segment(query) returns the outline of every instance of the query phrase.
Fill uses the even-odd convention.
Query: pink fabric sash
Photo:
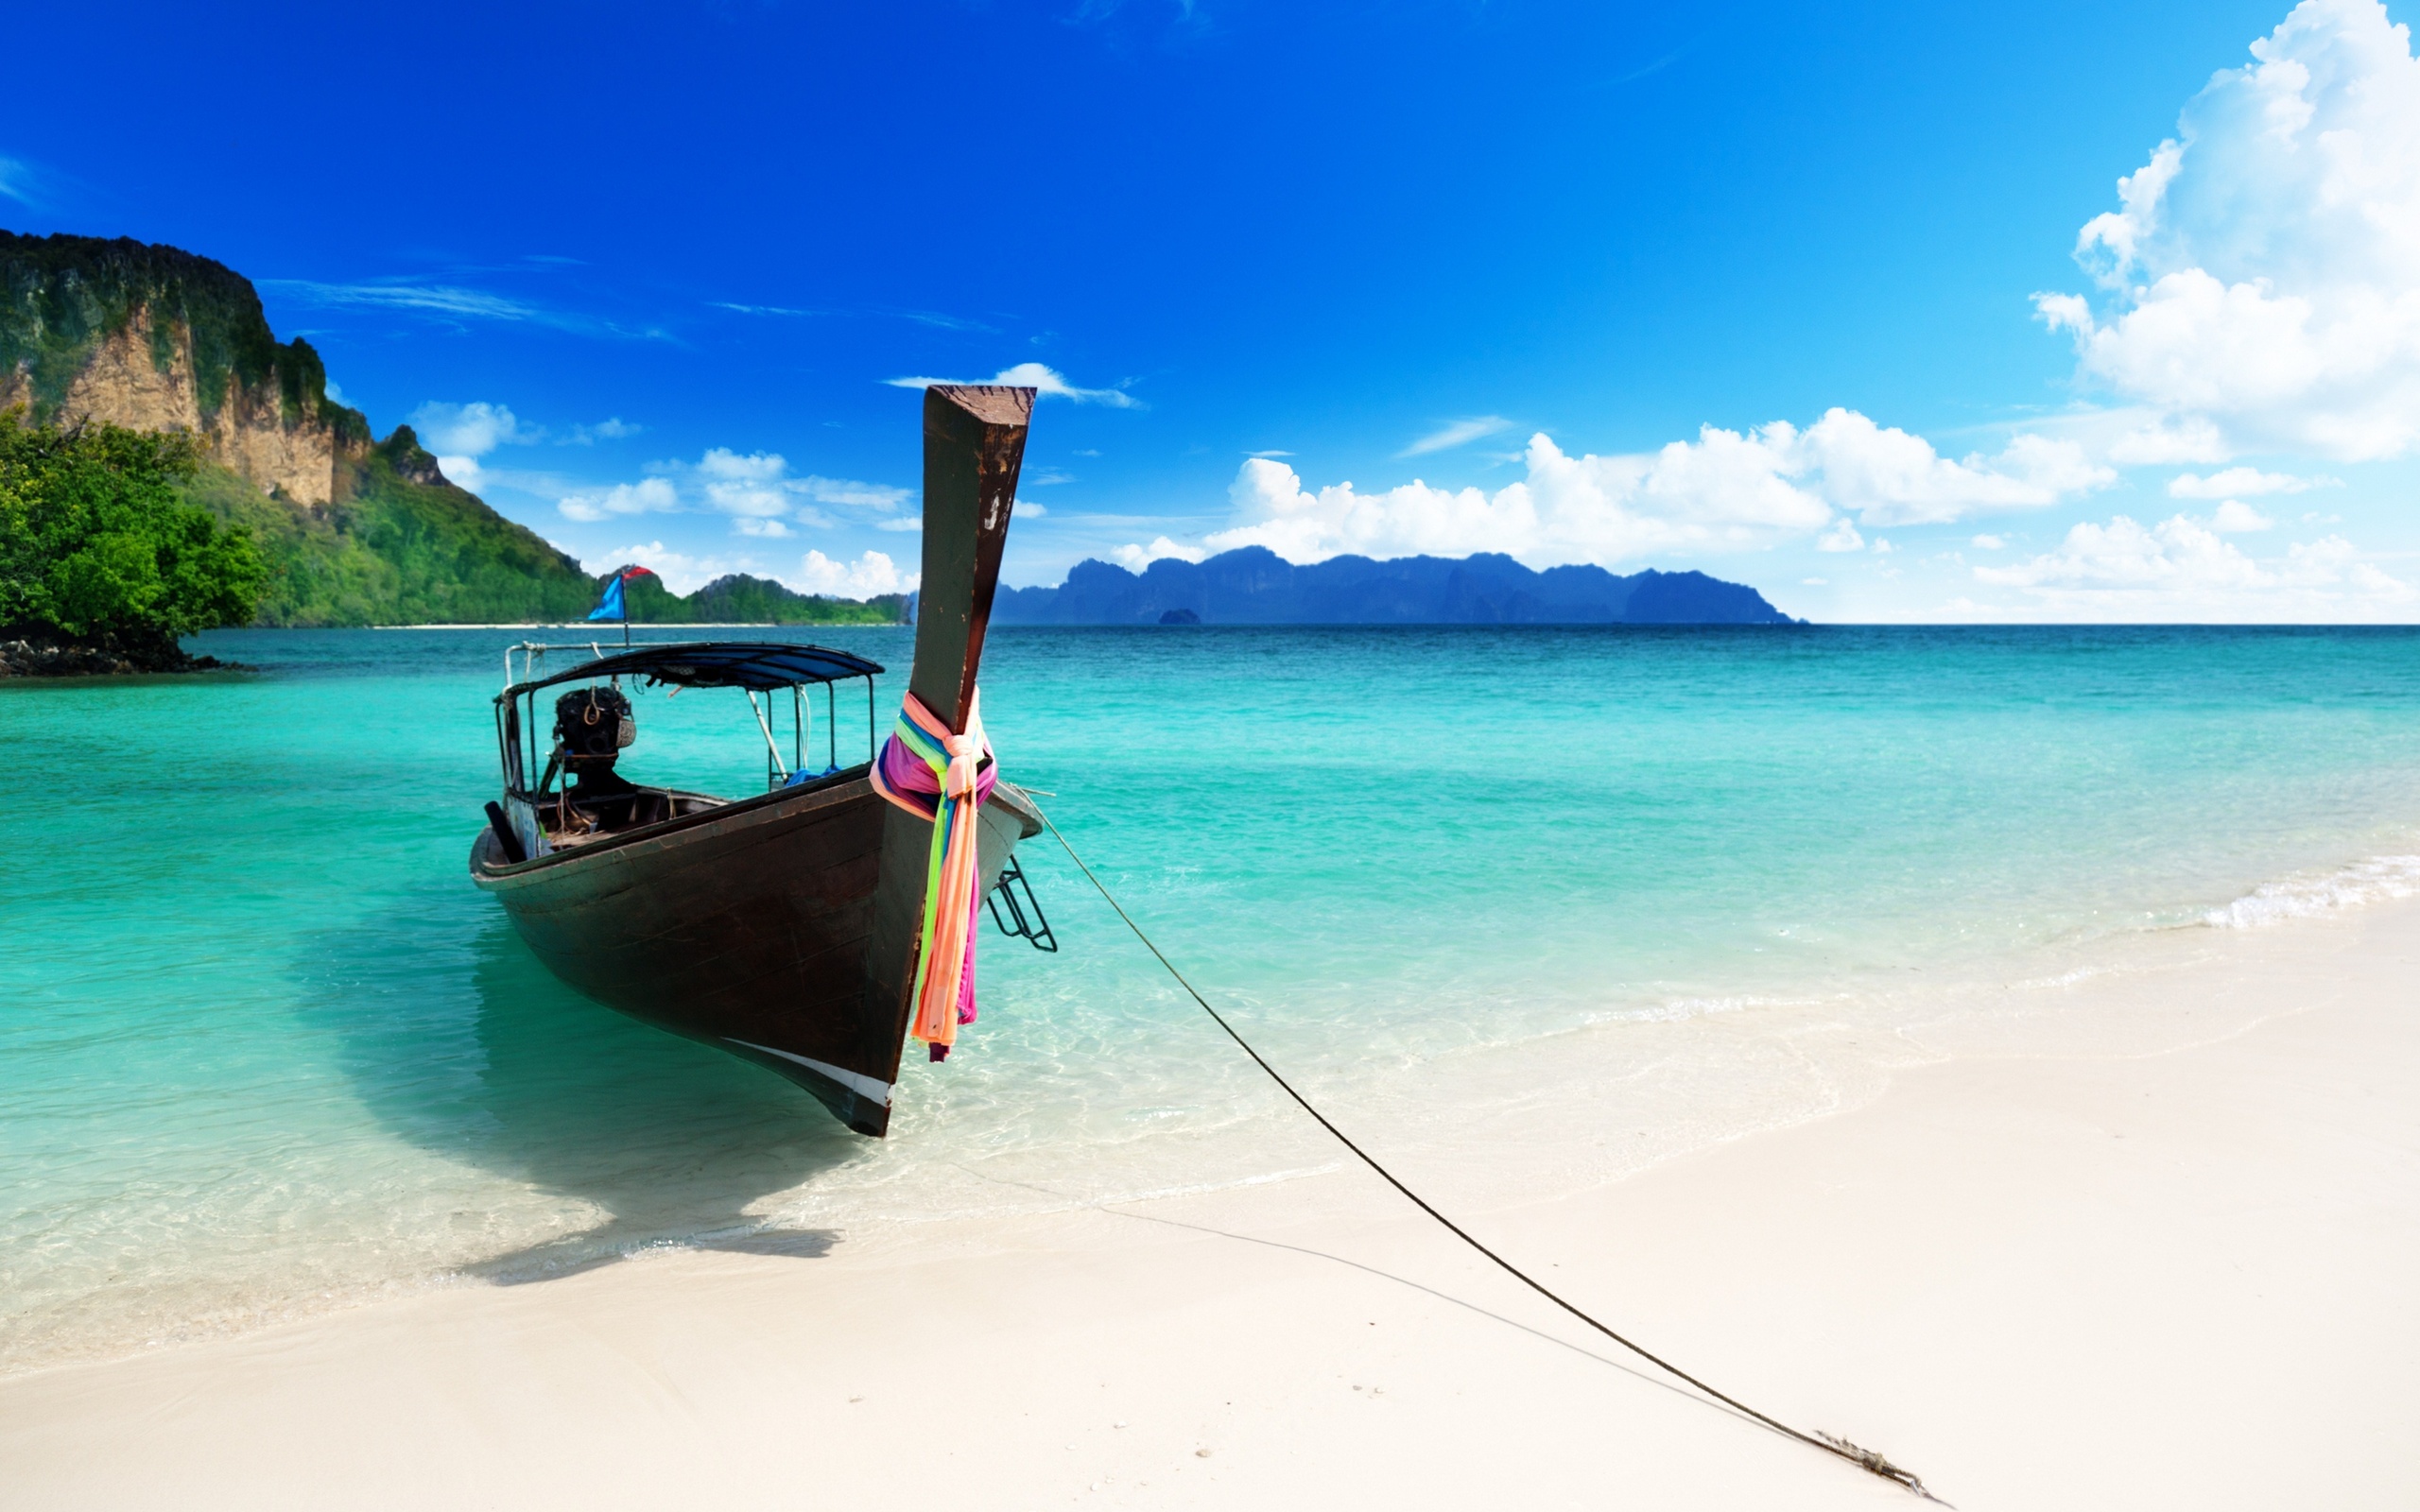
[[[953,732],[912,692],[907,695],[896,726],[870,774],[871,784],[891,803],[934,822],[914,987],[911,1032],[928,1044],[932,1060],[944,1059],[959,1026],[976,1020],[976,910],[980,905],[977,841],[977,813],[996,782],[996,765],[979,719],[979,694],[970,696],[964,733]]]

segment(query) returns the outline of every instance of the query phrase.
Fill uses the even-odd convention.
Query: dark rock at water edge
[[[1299,567],[1256,545],[1221,554],[1198,563],[1164,558],[1138,575],[1095,558],[1080,562],[1059,588],[1001,589],[993,622],[1007,625],[1302,624],[1490,624],[1789,625],[1801,623],[1773,608],[1755,589],[1694,572],[1614,575],[1597,566],[1566,566],[1536,571],[1498,553],[1456,559],[1425,556],[1383,560],[1350,555]]]
[[[135,675],[251,670],[244,665],[183,652],[174,640],[109,636],[77,639],[60,637],[52,632],[13,627],[0,630],[0,678]]]

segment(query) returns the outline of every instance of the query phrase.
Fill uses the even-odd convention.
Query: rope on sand
[[[1882,1454],[1829,1434],[1802,1432],[1717,1389],[1616,1332],[1495,1252],[1409,1188],[1341,1131],[1287,1080],[1223,1018],[1142,929],[1037,804],[1034,810],[1078,868],[1139,940],[1197,1004],[1289,1098],[1349,1151],[1422,1211],[1498,1267],[1618,1346],[1715,1400],[1789,1438],[1845,1461],[1938,1504],[1950,1506],[1927,1490],[1915,1473],[1895,1465]]]

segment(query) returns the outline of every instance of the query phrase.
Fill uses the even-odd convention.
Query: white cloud
[[[890,386],[919,389],[931,385],[961,385],[982,383],[1036,388],[1040,397],[1063,397],[1078,403],[1095,403],[1116,408],[1145,408],[1143,404],[1120,388],[1085,388],[1069,384],[1062,374],[1039,362],[1023,362],[1001,371],[987,381],[925,377],[903,377],[885,380]]]
[[[2005,548],[2007,543],[2004,538],[1991,534],[1978,534],[1972,538],[1971,544],[1977,548],[1986,550],[2000,550]]]
[[[438,455],[436,459],[441,475],[448,481],[466,490],[475,491],[486,482],[487,474],[475,457],[467,455]]]
[[[1869,524],[1938,523],[1987,510],[2045,506],[2114,480],[2073,442],[2020,434],[1996,456],[1941,457],[1925,439],[1836,408],[1804,431],[1779,421],[1744,433],[1706,426],[1696,438],[1648,454],[1570,456],[1541,433],[1522,454],[1527,476],[1489,495],[1475,488],[1447,491],[1417,480],[1380,493],[1361,493],[1347,482],[1309,490],[1289,466],[1270,458],[1248,458],[1229,490],[1241,523],[1203,538],[1212,551],[1259,543],[1296,562],[1353,552],[1374,555],[1506,553],[1536,564],[1614,560],[1662,552],[1754,549],[1825,530],[1833,550],[1855,550],[1862,538],[1836,507]]]
[[[2017,564],[1972,569],[1979,581],[2025,591],[2043,608],[2082,618],[2138,619],[2183,618],[2282,619],[2361,615],[2411,600],[2413,590],[2384,573],[2340,536],[2290,545],[2284,557],[2256,560],[2202,523],[2181,513],[2148,528],[2122,514],[2103,525],[2084,521],[2074,525],[2057,549]]]
[[[1140,574],[1154,560],[1171,558],[1196,562],[1203,559],[1207,554],[1202,548],[1180,544],[1163,535],[1154,539],[1149,546],[1140,546],[1131,543],[1119,546],[1111,553],[1112,560],[1132,572]]]
[[[2271,448],[2355,459],[2398,456],[2420,443],[2420,63],[2378,0],[2305,0],[2270,36],[2253,44],[2254,63],[2218,74],[2181,113],[2178,138],[2160,144],[2144,168],[2119,181],[2120,209],[2096,217],[2081,231],[2076,253],[2106,291],[2105,316],[2072,293],[2036,296],[2041,317],[2074,336],[2082,372],[2156,416],[2138,455],[2117,460],[2215,460],[2231,451]],[[2201,444],[2160,448],[2160,438]]]
[[[1472,441],[1512,428],[1513,421],[1499,416],[1482,416],[1452,421],[1411,442],[1396,455],[1400,458],[1408,458],[1461,446]]]
[[[2328,477],[2307,477],[2285,473],[2264,472],[2250,467],[2232,467],[2205,477],[2188,472],[2173,477],[2167,486],[2169,495],[2175,498],[2214,499],[2301,492],[2318,487],[2341,486],[2340,480]]]
[[[893,512],[910,494],[907,490],[855,480],[819,476],[790,477],[785,456],[769,452],[740,453],[725,446],[708,449],[695,463],[660,462],[648,465],[653,475],[640,482],[572,495],[558,506],[570,518],[592,521],[617,514],[700,507],[731,517],[735,533],[757,538],[781,538],[793,534],[789,522],[822,526],[836,524],[809,501]],[[894,528],[891,521],[877,521],[878,527]]]
[[[796,481],[794,487],[807,497],[821,503],[890,510],[912,497],[911,490],[855,480],[809,475]]]
[[[439,455],[479,458],[505,443],[526,443],[537,438],[537,433],[525,428],[508,405],[479,402],[465,404],[428,402],[419,406],[407,418],[423,443]]]
[[[769,518],[787,513],[792,500],[782,485],[787,463],[779,454],[756,453],[743,455],[725,447],[709,449],[693,469],[707,502],[713,508],[732,515]]]
[[[558,510],[569,519],[586,522],[601,521],[613,516],[674,510],[679,505],[679,495],[669,481],[661,477],[650,477],[636,483],[615,485],[601,491],[569,495],[559,500]]]
[[[2017,434],[1996,457],[1974,454],[1959,461],[1939,455],[1927,440],[1893,427],[1881,427],[1858,412],[1835,407],[1799,438],[1793,470],[1801,473],[1820,472],[1824,497],[1869,525],[1947,523],[1977,513],[2004,508],[2044,507],[2115,482],[2115,472],[2089,461],[2079,443],[2032,434]]]
[[[671,593],[685,595],[716,578],[734,573],[763,574],[763,568],[752,558],[695,557],[672,549],[660,540],[642,544],[624,545],[606,554],[600,572],[628,563],[643,566],[657,574]]]
[[[809,550],[802,559],[799,578],[791,585],[805,593],[861,599],[878,594],[911,592],[916,585],[918,574],[901,574],[888,555],[869,549],[855,562],[839,562],[828,558],[819,550]]]
[[[40,209],[35,197],[33,169],[21,161],[0,156],[0,197],[11,199],[30,209]]]
[[[441,463],[483,457],[502,445],[530,445],[550,441],[570,445],[592,446],[596,440],[620,438],[639,434],[642,428],[613,417],[595,425],[576,424],[568,432],[557,433],[522,421],[507,404],[485,402],[460,404],[433,401],[422,404],[406,417],[424,445],[441,457]],[[330,384],[328,395],[338,403],[344,402]],[[464,481],[448,466],[446,474],[458,482]]]
[[[645,427],[620,420],[617,416],[609,418],[593,425],[583,424],[575,425],[563,438],[564,444],[580,445],[592,445],[599,439],[617,439],[640,435]]]
[[[418,285],[397,283],[337,284],[298,280],[258,279],[256,284],[305,303],[335,307],[353,306],[410,309],[449,316],[515,320],[546,318],[539,309],[527,303],[486,292],[446,285]]]
[[[2211,530],[2222,534],[2252,533],[2272,529],[2275,522],[2240,501],[2229,499],[2222,502],[2214,512],[2210,524]]]
[[[1848,518],[1844,516],[1835,522],[1833,525],[1817,538],[1816,544],[1818,550],[1827,552],[1852,552],[1863,550],[1865,543],[1864,539]]]
[[[1803,577],[1801,581],[1803,586],[1829,586],[1829,581],[1826,577]]]

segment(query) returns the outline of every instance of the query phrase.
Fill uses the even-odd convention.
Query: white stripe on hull
[[[893,1085],[820,1060],[774,1048],[734,1039],[730,1042],[786,1058],[814,1071],[880,1106],[888,1107]]]

